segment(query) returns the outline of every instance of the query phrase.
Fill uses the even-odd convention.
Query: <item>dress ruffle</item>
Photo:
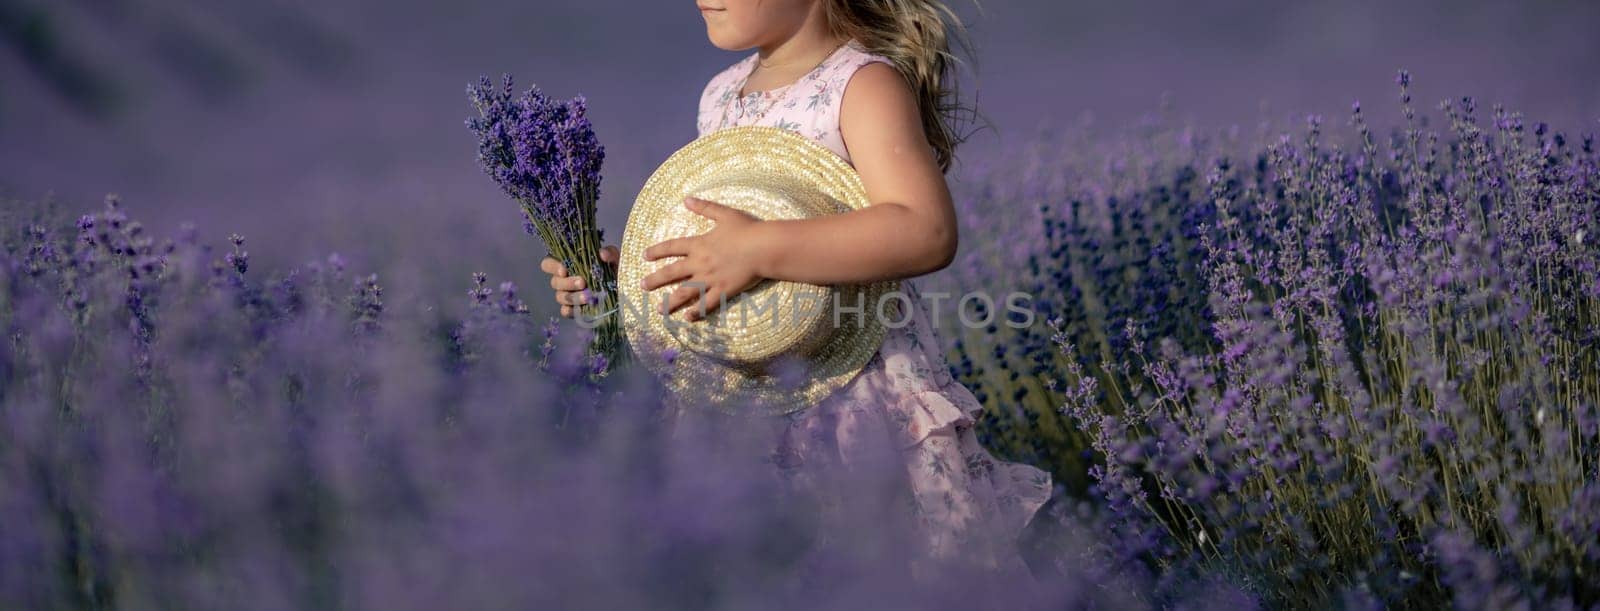
[[[908,458],[908,468],[941,462],[956,463],[960,467],[939,481],[937,469],[926,470],[936,476],[922,479],[914,488],[929,519],[944,522],[936,527],[949,531],[947,544],[980,547],[980,542],[962,540],[961,532],[977,529],[981,521],[986,520],[993,529],[989,535],[1003,544],[1014,543],[1031,518],[1048,500],[1052,493],[1052,479],[1048,472],[1028,464],[998,460],[980,444],[974,428],[983,407],[965,387],[952,380],[937,389],[914,392],[904,397],[891,409],[906,419],[907,425],[893,428]],[[968,514],[959,501],[950,506],[948,495],[958,489],[970,494],[978,515]],[[1015,550],[1002,549],[991,552],[999,556],[1009,555]],[[1001,562],[1001,558],[990,558],[991,563]],[[978,533],[968,532],[968,539]]]
[[[951,376],[923,309],[918,306],[906,326],[891,330],[882,348],[850,383],[819,405],[789,415],[775,456],[794,466],[820,461],[848,465],[882,459],[887,440],[896,448],[890,459],[903,469],[914,511],[934,556],[973,560],[993,566],[1016,568],[1022,566],[1015,542],[1034,514],[1047,502],[1053,489],[1050,473],[1031,465],[998,460],[978,442],[974,428],[983,407],[973,394]]]
[[[934,433],[959,426],[973,427],[983,409],[982,405],[969,395],[970,401],[962,401],[960,394],[952,391],[953,380],[934,388],[914,391],[895,398],[888,414],[897,424],[892,431],[901,449],[908,449],[921,443]]]

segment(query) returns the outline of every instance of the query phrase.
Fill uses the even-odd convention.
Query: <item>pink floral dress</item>
[[[792,467],[815,461],[850,464],[892,447],[895,455],[889,459],[904,466],[905,497],[933,554],[1015,568],[1022,566],[1014,544],[1021,530],[1052,493],[1051,474],[1028,464],[999,461],[980,445],[972,428],[982,407],[969,390],[953,379],[927,312],[928,302],[921,298],[913,282],[904,279],[902,288],[915,304],[905,325],[890,329],[881,349],[852,381],[818,405],[781,417],[772,460],[781,466]],[[844,88],[858,68],[875,61],[892,65],[886,57],[870,54],[853,39],[793,84],[778,89],[739,95],[759,56],[753,53],[714,76],[705,88],[699,106],[698,134],[703,135],[728,127],[759,124],[793,130],[816,141],[851,161],[838,124]]]

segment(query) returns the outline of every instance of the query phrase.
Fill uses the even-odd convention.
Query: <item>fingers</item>
[[[551,275],[550,286],[555,291],[554,296],[556,302],[561,306],[560,315],[567,318],[572,318],[576,311],[575,307],[589,302],[594,297],[587,289],[586,282],[582,276],[570,275],[564,265],[558,260],[547,255],[540,262],[540,270]],[[601,261],[613,265],[620,261],[620,250],[615,246],[603,246],[599,253]]]
[[[687,260],[680,260],[661,268],[642,279],[642,290],[650,291],[662,286],[688,278],[693,275]]]
[[[557,303],[568,304],[563,295],[568,292],[582,290],[585,283],[581,276],[568,276],[564,267],[560,262],[550,257],[546,257],[541,263],[541,270],[551,274],[550,285],[556,292]]]
[[[676,238],[663,241],[646,248],[644,255],[645,260],[650,261],[671,256],[682,256],[687,255],[695,237]]]
[[[566,276],[566,271],[563,265],[557,260],[552,257],[547,256],[541,261],[540,268],[543,272],[556,276]]]
[[[550,256],[546,256],[541,260],[540,268],[543,272],[551,275],[564,277],[568,275],[564,265],[559,261]],[[604,247],[599,251],[599,255],[602,262],[616,264],[620,259],[620,251],[617,246],[609,245]]]
[[[551,288],[557,291],[576,291],[586,288],[585,281],[582,276],[552,276],[550,282]]]
[[[686,305],[696,302],[703,293],[707,292],[707,288],[703,283],[686,283],[678,287],[670,293],[664,303],[658,310],[663,314],[670,314],[677,311]]]
[[[711,220],[721,222],[734,216],[743,214],[742,212],[718,203],[692,197],[685,197],[685,204],[688,209],[697,214]]]
[[[585,304],[593,300],[593,296],[591,292],[587,290],[581,290],[579,291],[556,291],[555,296],[557,303],[561,305],[560,311],[560,315],[567,318],[573,318],[577,306]]]
[[[691,307],[686,314],[686,318],[690,321],[698,321],[715,313],[721,304],[723,294],[719,291],[706,291],[701,297],[698,302],[697,307]]]
[[[594,301],[594,297],[591,291],[585,290],[577,291],[558,291],[556,294],[556,301],[562,305],[570,305],[572,306],[583,305]]]
[[[550,287],[555,290],[554,297],[557,303],[561,305],[561,313],[563,317],[571,318],[573,310],[572,306],[584,304],[589,292],[585,288],[585,280],[580,276],[553,275],[550,281]],[[558,261],[557,267],[561,266]]]
[[[724,295],[721,291],[711,290],[701,284],[695,283],[681,286],[672,292],[664,304],[665,310],[662,314],[669,314],[687,306],[691,307],[685,314],[685,318],[690,321],[700,320],[716,311],[721,304]]]

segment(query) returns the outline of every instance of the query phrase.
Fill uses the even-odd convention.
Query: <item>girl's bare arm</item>
[[[753,222],[735,211],[713,203],[700,203],[697,211],[719,222],[709,234],[663,242],[646,250],[645,259],[690,255],[699,260],[646,278],[647,289],[679,280],[700,269],[716,269],[730,279],[730,288],[742,286],[747,276],[821,284],[836,284],[911,277],[945,268],[954,257],[958,241],[956,220],[949,190],[925,135],[912,91],[898,72],[888,65],[873,62],[857,70],[845,91],[840,118],[842,136],[873,205],[848,213],[808,219]]]

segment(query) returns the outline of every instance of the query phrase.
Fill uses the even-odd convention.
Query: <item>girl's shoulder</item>
[[[893,60],[887,56],[874,53],[866,48],[859,40],[852,39],[842,48],[837,63],[847,70],[852,71],[873,62],[880,62],[894,67]]]
[[[857,40],[851,39],[829,60],[830,64],[827,68],[827,74],[836,80],[836,86],[842,89],[859,69],[873,63],[882,63],[892,68],[896,67],[893,60],[886,56],[874,53]]]
[[[831,58],[818,77],[818,89],[827,92],[825,98],[832,100],[831,120],[835,120],[841,108],[846,91],[862,69],[874,63],[882,63],[893,71],[898,72],[893,60],[889,57],[871,52],[856,40],[851,40]]]

